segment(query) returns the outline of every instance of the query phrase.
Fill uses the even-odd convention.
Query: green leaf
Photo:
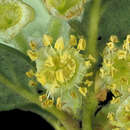
[[[33,68],[33,67],[30,60],[22,54],[16,50],[14,49],[1,44],[0,45],[0,110],[6,110],[13,109],[18,107],[29,103],[30,101],[26,99],[26,95],[28,94],[36,96],[37,94],[35,89],[28,86],[28,79],[25,74],[29,69]],[[23,96],[22,94],[23,92]],[[30,97],[31,99],[31,96]]]

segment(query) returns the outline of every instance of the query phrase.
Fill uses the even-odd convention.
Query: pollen
[[[44,75],[40,75],[39,73],[35,73],[37,74],[35,75],[37,79],[38,83],[39,82],[44,86],[46,83],[46,79]]]
[[[86,48],[86,43],[85,39],[81,38],[79,41],[77,48],[79,50],[85,50]]]
[[[88,89],[84,87],[83,89],[83,87],[79,87],[79,92],[84,96],[86,96],[87,90]]]
[[[75,36],[74,35],[70,35],[70,39],[69,44],[72,46],[76,46],[77,44],[77,40]]]
[[[63,70],[59,70],[57,71],[56,72],[56,77],[57,81],[61,82],[62,84],[64,81],[64,77]]]
[[[59,50],[63,50],[64,48],[64,42],[62,37],[61,37],[58,39],[57,40],[55,44],[55,47],[53,48],[56,48],[59,52]]]
[[[44,36],[43,34],[43,40],[42,38],[43,45],[47,47],[48,46],[52,44],[53,38],[50,36],[45,34]]]
[[[33,62],[34,61],[37,60],[38,56],[39,55],[35,52],[31,50],[29,50],[28,49],[27,54],[30,58]]]
[[[27,73],[26,71],[26,76],[30,78],[32,78],[34,75],[34,73],[32,69],[30,69]]]
[[[110,37],[110,41],[114,43],[115,43],[119,42],[118,37],[115,35],[111,35]]]

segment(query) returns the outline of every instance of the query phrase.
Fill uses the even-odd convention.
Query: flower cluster
[[[40,96],[40,100],[43,104],[45,106],[51,106],[56,100],[56,105],[58,109],[62,109],[67,103],[64,102],[69,102],[70,106],[74,106],[72,105],[74,101],[71,102],[71,98],[76,101],[77,98],[78,102],[79,103],[74,103],[78,105],[76,106],[79,107],[82,101],[81,100],[79,101],[81,94],[86,97],[87,91],[87,87],[88,87],[92,86],[93,82],[94,81],[89,80],[89,77],[93,76],[93,72],[90,72],[90,67],[91,69],[92,64],[96,62],[96,59],[91,55],[87,56],[81,53],[81,52],[85,51],[86,47],[86,41],[84,38],[80,38],[78,42],[76,38],[73,34],[70,37],[69,44],[65,45],[62,37],[58,38],[54,45],[53,44],[53,38],[48,35],[43,35],[43,45],[40,47],[38,47],[36,42],[32,41],[30,43],[31,50],[26,51],[29,57],[30,57],[32,61],[35,61],[37,70],[35,73],[31,70],[25,74],[30,78],[33,76],[35,76],[38,82],[46,89],[46,93]]]
[[[130,129],[130,106],[129,102],[130,96],[130,35],[127,35],[126,40],[124,40],[123,44],[118,40],[117,36],[114,35],[110,37],[110,42],[108,42],[103,54],[103,65],[100,70],[100,76],[103,83],[103,87],[106,88],[112,92],[114,96],[113,97],[110,103],[111,103],[112,111],[108,113],[108,116],[107,116],[113,126],[117,127],[120,130],[120,128],[126,129]]]

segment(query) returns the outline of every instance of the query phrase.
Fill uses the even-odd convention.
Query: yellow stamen
[[[77,48],[79,50],[85,50],[86,48],[86,43],[85,39],[81,38],[79,41]]]
[[[101,78],[104,78],[105,74],[105,70],[102,68],[100,68],[101,76]]]
[[[85,66],[88,68],[90,68],[92,65],[90,61],[85,61]]]
[[[112,42],[108,42],[110,43],[107,43],[108,48],[111,50],[114,48],[114,43]]]
[[[70,35],[70,39],[69,44],[72,46],[76,46],[77,44],[77,40],[75,36],[74,35]]]
[[[110,37],[110,41],[114,43],[115,43],[119,42],[118,37],[115,35],[111,35]]]
[[[88,87],[92,86],[93,82],[93,81],[86,80],[85,83]]]
[[[91,77],[93,74],[93,72],[89,72],[91,73],[87,73],[85,76],[87,79],[87,77]]]
[[[51,107],[53,104],[53,100],[49,99],[48,98],[45,102],[44,100],[43,106],[47,107]]]
[[[126,42],[130,44],[130,33],[128,36],[127,34]]]
[[[114,113],[113,112],[109,112],[107,116],[107,117],[110,121],[114,121]]]
[[[63,50],[64,48],[64,42],[62,37],[58,38],[55,44],[55,47],[53,48],[56,48],[59,52],[59,50]]]
[[[39,55],[35,52],[31,50],[29,50],[28,49],[27,54],[30,58],[33,62],[34,61],[37,60],[38,56]]]
[[[30,70],[27,72],[26,71],[26,76],[30,78],[32,78],[34,75],[34,73],[32,69]]]
[[[61,98],[59,96],[57,99],[57,104],[56,105],[57,109],[61,110],[62,108]]]
[[[115,94],[113,95],[117,97],[121,95],[119,91],[115,89],[113,91],[112,89],[112,93]]]
[[[37,43],[35,41],[31,41],[29,44],[30,48],[33,50],[35,50],[37,47]]]
[[[40,96],[39,97],[40,102],[41,102],[45,99],[46,99],[47,96],[48,95],[44,94]]]
[[[130,105],[126,105],[128,106],[125,106],[125,110],[126,112],[130,112]]]
[[[96,62],[96,59],[91,55],[89,55],[88,58],[90,60],[94,63]]]
[[[36,76],[38,82],[39,82],[44,86],[46,83],[46,79],[44,75],[41,76],[38,72],[35,76]]]
[[[29,81],[29,86],[37,86],[37,82],[36,82],[32,80]]]
[[[45,62],[45,66],[48,67],[53,67],[55,65],[53,61],[53,59],[50,55],[47,60]]]
[[[120,101],[120,97],[117,98],[113,97],[110,103],[113,104],[119,103]]]
[[[43,34],[43,40],[42,38],[43,44],[44,46],[48,46],[51,45],[53,40],[51,36],[45,34],[44,36]]]
[[[56,71],[56,78],[59,82],[63,83],[64,81],[64,77],[63,70],[60,70]]]
[[[127,52],[123,50],[119,50],[117,56],[118,54],[118,59],[126,59]]]
[[[79,92],[84,96],[86,96],[87,90],[87,88],[83,87],[85,88],[79,87]]]

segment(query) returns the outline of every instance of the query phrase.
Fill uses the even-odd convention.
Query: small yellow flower
[[[77,48],[79,50],[85,50],[86,48],[86,43],[85,39],[81,38],[79,41]]]
[[[114,43],[115,43],[119,42],[118,37],[115,35],[111,35],[110,37],[110,41]]]
[[[26,71],[26,76],[30,78],[32,78],[34,75],[34,73],[32,69],[30,69],[27,73]]]
[[[55,47],[53,48],[56,48],[59,52],[59,50],[63,50],[64,48],[64,42],[62,37],[61,37],[58,39],[57,40],[55,44]]]
[[[85,88],[79,87],[79,92],[84,96],[86,96],[87,90],[87,88],[83,87]]]
[[[53,40],[51,36],[45,34],[44,36],[43,34],[43,38],[42,41],[44,46],[48,46],[51,45]]]
[[[75,36],[74,35],[70,35],[70,39],[69,44],[72,46],[76,46],[77,44],[77,40]]]
[[[39,55],[35,52],[31,50],[29,50],[28,49],[27,54],[30,58],[33,62],[34,61],[37,60],[38,56]]]
[[[53,67],[54,65],[53,57],[49,56],[47,60],[45,62],[45,66],[48,67]]]

